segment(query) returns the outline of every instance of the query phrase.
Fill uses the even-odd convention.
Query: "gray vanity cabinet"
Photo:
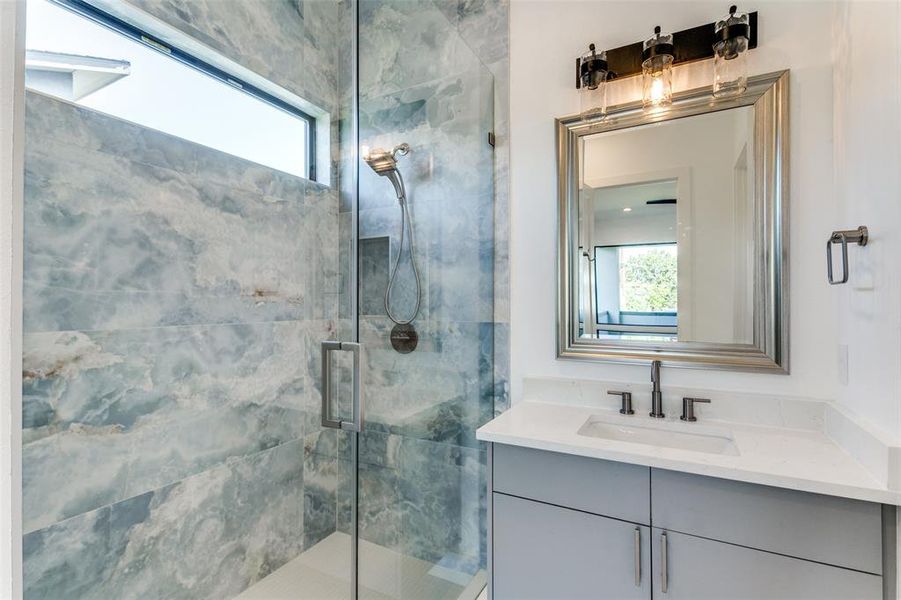
[[[653,583],[654,597],[669,600],[857,600],[882,598],[882,578],[876,575],[841,568],[693,536],[654,528],[652,546],[654,570]]]
[[[494,580],[493,599],[498,600],[604,600],[651,599],[650,532],[649,527],[498,493],[494,497]]]
[[[490,454],[490,580],[492,600],[649,600],[876,600],[895,597],[892,575],[883,580],[884,564],[894,565],[893,544],[883,548],[883,535],[893,540],[895,516],[895,509],[878,504],[500,444],[492,444]]]

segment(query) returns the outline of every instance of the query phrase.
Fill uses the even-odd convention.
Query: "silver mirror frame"
[[[557,119],[558,249],[557,358],[602,362],[637,363],[659,360],[670,366],[777,373],[789,373],[789,168],[789,74],[787,70],[749,78],[746,93],[729,99],[713,99],[711,86],[677,93],[668,109],[655,112],[644,111],[640,101],[610,107],[604,119],[584,119],[578,115]],[[578,298],[574,291],[577,263],[571,259],[577,255],[578,239],[577,213],[580,172],[579,147],[583,136],[735,108],[754,106],[755,170],[757,200],[763,208],[763,222],[756,224],[763,240],[758,258],[753,344],[735,344],[692,342],[661,342],[583,339],[578,336]]]

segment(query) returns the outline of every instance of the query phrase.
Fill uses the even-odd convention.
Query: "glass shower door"
[[[358,300],[359,339],[364,348],[365,423],[356,447],[357,471],[358,588],[360,599],[475,599],[486,582],[485,450],[475,439],[475,429],[493,416],[494,162],[489,136],[493,126],[493,77],[456,31],[451,18],[434,3],[399,0],[359,1],[359,136],[363,155],[409,144],[409,154],[396,153],[396,169],[403,178],[408,214],[404,214],[398,191],[377,161],[359,161],[359,269]],[[388,314],[385,295],[391,289]],[[402,323],[415,315],[408,327]]]
[[[29,0],[27,20],[24,226],[23,526],[24,598],[284,598],[349,599],[353,591],[352,492],[354,482],[349,435],[321,425],[321,341],[356,341],[354,291],[339,267],[355,253],[350,213],[356,180],[338,170],[354,163],[356,140],[339,138],[353,113],[349,3],[302,0],[295,2],[126,2]],[[334,355],[334,414],[343,415],[348,401],[347,352]]]

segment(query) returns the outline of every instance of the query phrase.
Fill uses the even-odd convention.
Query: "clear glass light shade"
[[[647,109],[658,108],[672,104],[672,71],[674,56],[673,35],[661,33],[660,27],[656,26],[654,31],[654,35],[643,42],[642,61],[643,95],[643,106]]]
[[[593,89],[589,88],[582,88],[580,91],[580,108],[583,118],[602,117],[607,114],[606,83],[602,83]]]
[[[595,46],[591,44],[588,52],[580,58],[580,72],[579,76],[580,82],[580,108],[583,118],[602,117],[607,113],[606,83],[608,76],[608,69],[605,51],[597,52]]]
[[[672,103],[672,71],[673,57],[669,55],[658,55],[643,62],[642,66],[643,78],[643,107],[650,108],[665,106]]]
[[[715,24],[716,42],[713,47],[714,51],[714,72],[713,93],[714,97],[729,97],[743,93],[747,87],[748,65],[747,67],[750,31],[749,14],[737,12],[736,7],[732,5],[729,15],[720,20]]]

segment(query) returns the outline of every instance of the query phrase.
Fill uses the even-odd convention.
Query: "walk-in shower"
[[[498,1],[455,7],[426,0],[295,0],[291,2],[96,0],[30,0],[25,131],[23,455],[24,598],[136,598],[378,600],[473,600],[486,583],[486,453],[474,431],[495,414],[494,236],[493,109],[494,78],[486,66],[499,52],[476,52],[475,33],[496,22]],[[323,386],[321,342],[361,348],[357,362],[337,350],[329,359],[331,385]],[[395,327],[417,336],[416,352],[400,356],[391,344]],[[352,421],[354,392],[365,408],[359,426],[331,428]],[[322,425],[322,390],[330,391],[331,419]],[[165,90],[148,101],[144,89]]]

